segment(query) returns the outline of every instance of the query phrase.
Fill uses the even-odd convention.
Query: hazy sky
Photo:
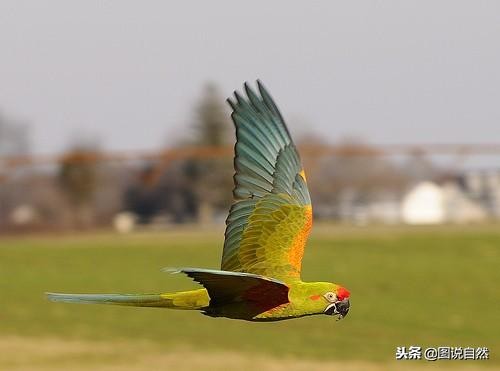
[[[246,80],[261,79],[271,92],[296,135],[312,131],[333,141],[346,136],[357,136],[375,143],[426,142],[500,142],[500,1],[387,1],[141,1],[4,1],[0,3],[0,109],[4,114],[30,122],[35,152],[56,152],[62,150],[73,136],[83,132],[98,135],[106,147],[113,149],[153,149],[180,136],[192,120],[190,107],[199,98],[202,85],[209,80],[217,81],[225,98]]]

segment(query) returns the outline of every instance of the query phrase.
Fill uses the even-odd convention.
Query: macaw
[[[227,100],[232,109],[232,117],[236,130],[234,187],[233,192],[234,200],[227,218],[221,266],[220,270],[196,268],[165,269],[172,273],[183,273],[204,287],[199,289],[181,292],[153,294],[73,294],[47,293],[51,301],[79,303],[97,303],[144,307],[158,307],[200,311],[207,316],[256,321],[276,321],[320,314],[333,315],[340,319],[346,316],[350,308],[349,291],[341,285],[327,282],[305,282],[301,280],[301,264],[307,239],[311,231],[313,214],[305,173],[302,167],[298,152],[277,106],[261,82],[257,81],[259,95],[245,82],[246,98],[235,92],[234,97]]]

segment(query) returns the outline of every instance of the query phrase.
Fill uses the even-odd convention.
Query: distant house
[[[480,222],[486,220],[489,216],[488,210],[485,207],[468,196],[464,191],[457,183],[453,183],[446,183],[441,186],[444,196],[445,214],[445,221],[452,223],[471,223]]]
[[[488,217],[488,213],[481,204],[473,200],[454,182],[448,182],[442,185],[427,181],[416,184],[404,196],[401,203],[401,218],[404,223],[413,225],[426,224],[459,223],[464,223],[479,222],[484,220]]]
[[[468,194],[477,202],[483,205],[483,207],[487,209],[492,217],[500,218],[500,170],[478,170],[474,171],[468,171],[463,176],[463,183]]]
[[[443,190],[437,185],[431,182],[424,181],[418,184],[411,189],[409,191],[403,198],[401,205],[401,213],[402,221],[407,224],[437,224],[444,223],[446,215],[445,209],[444,194]]]

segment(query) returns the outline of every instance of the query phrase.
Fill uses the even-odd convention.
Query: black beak
[[[350,305],[349,299],[345,299],[329,305],[325,311],[325,314],[332,315],[338,314],[339,315],[339,319],[341,319],[347,315],[349,311]]]

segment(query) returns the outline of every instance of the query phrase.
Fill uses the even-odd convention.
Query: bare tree
[[[93,219],[93,212],[91,204],[97,188],[98,176],[98,148],[95,146],[81,143],[76,145],[65,153],[60,164],[58,175],[59,182],[62,190],[66,196],[72,212],[73,218],[73,225],[77,227],[88,227],[92,225]]]
[[[195,109],[195,118],[193,126],[194,130],[194,141],[196,145],[219,147],[229,144],[230,139],[231,130],[230,120],[228,119],[229,113],[224,99],[220,93],[218,87],[212,82],[205,84],[202,98],[198,103]]]
[[[10,156],[23,155],[29,152],[29,144],[28,125],[24,122],[10,118],[0,112],[0,156]]]
[[[7,181],[6,164],[3,159],[8,156],[19,156],[29,153],[30,142],[29,139],[29,128],[27,124],[21,121],[9,117],[1,113],[0,114],[0,184]],[[0,226],[6,223],[8,214],[12,206],[12,197],[7,187],[0,187]]]
[[[349,139],[344,140],[335,146],[335,152],[330,155],[317,156],[316,149],[328,146],[321,138],[310,137],[300,141],[300,145],[303,147],[304,161],[306,168],[306,173],[317,212],[325,216],[332,217],[338,216],[341,205],[350,204],[348,205],[365,204],[375,200],[381,196],[389,194],[396,195],[400,193],[408,183],[408,177],[401,168],[382,155],[377,148],[362,141]],[[311,153],[307,149],[314,149]]]
[[[231,201],[232,177],[232,163],[230,159],[197,159],[188,161],[184,167],[190,182],[194,188],[198,203],[198,213],[200,222],[208,222],[214,219],[214,213],[218,210],[226,210]],[[232,125],[229,119],[229,113],[224,101],[215,84],[210,83],[205,86],[204,94],[197,106],[195,121],[193,127],[195,131],[194,143],[198,145],[216,147],[223,147],[229,144]]]

